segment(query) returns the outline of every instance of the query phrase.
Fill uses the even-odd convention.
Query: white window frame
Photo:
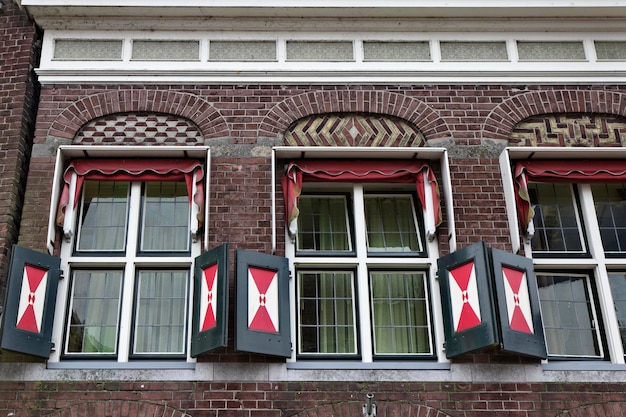
[[[354,224],[356,256],[317,257],[296,255],[295,244],[288,234],[284,224],[276,224],[277,177],[272,180],[272,220],[273,226],[272,249],[276,250],[276,228],[285,236],[285,255],[289,260],[291,274],[290,287],[290,308],[292,320],[291,336],[292,342],[297,340],[297,321],[296,272],[299,267],[310,267],[335,266],[339,268],[352,268],[356,271],[357,283],[355,290],[355,299],[357,303],[358,332],[361,362],[349,364],[343,362],[341,366],[354,367],[364,366],[401,368],[415,366],[417,362],[428,368],[428,363],[448,364],[443,347],[444,338],[442,314],[437,276],[437,260],[439,256],[439,249],[432,217],[432,201],[427,198],[427,209],[422,212],[422,219],[426,232],[422,240],[426,256],[417,258],[413,257],[402,257],[376,256],[367,254],[364,219],[354,215]],[[371,315],[369,307],[368,270],[372,266],[379,268],[407,268],[424,271],[428,275],[427,297],[430,302],[431,331],[433,336],[433,349],[434,361],[418,361],[413,358],[403,361],[402,354],[391,365],[374,361],[371,322]],[[449,165],[446,148],[377,148],[355,147],[346,148],[334,147],[273,147],[272,170],[274,176],[283,174],[277,172],[277,159],[288,160],[313,158],[318,159],[330,158],[361,159],[423,159],[437,162],[441,171],[440,189],[446,214],[450,252],[456,250],[456,241]],[[290,367],[316,368],[337,367],[340,361],[309,360],[302,358],[296,359],[296,348],[287,362]],[[355,213],[363,213],[363,184],[354,183],[353,188],[355,195],[352,208]],[[428,184],[425,195],[430,196]],[[406,189],[415,192],[415,186]],[[328,190],[337,186],[329,184]]]
[[[106,261],[100,256],[76,256],[73,249],[77,233],[67,233],[67,227],[64,227],[61,250],[61,271],[64,278],[59,281],[55,311],[52,339],[54,346],[49,359],[50,364],[61,362],[65,347],[67,311],[71,287],[71,269],[78,267],[94,267],[105,262],[107,266],[123,268],[124,274],[122,286],[121,312],[116,363],[129,363],[130,357],[135,280],[137,271],[157,267],[180,268],[188,270],[187,296],[189,300],[187,308],[186,355],[185,362],[196,362],[190,355],[191,329],[193,282],[194,260],[202,251],[199,235],[192,240],[189,253],[182,256],[154,256],[150,257],[138,255],[134,250],[128,250],[125,255],[106,257]],[[72,159],[109,157],[114,158],[187,158],[200,159],[205,165],[204,250],[208,250],[208,202],[210,178],[210,151],[209,147],[171,146],[156,147],[142,146],[60,146],[57,154],[49,217],[48,236],[48,248],[51,254],[57,231],[56,216],[60,194],[63,187],[63,174],[67,165]],[[138,238],[139,218],[129,218],[127,230],[127,240],[136,242]],[[135,188],[136,192],[131,194],[130,204],[132,213],[133,207],[141,204],[141,183],[133,182],[130,189]],[[191,214],[197,213],[192,204]],[[103,359],[94,357],[94,362]],[[71,188],[70,196],[74,194]]]
[[[523,247],[525,256],[532,259],[536,269],[545,270],[588,270],[591,274],[590,279],[594,281],[598,297],[599,309],[595,312],[602,315],[603,327],[599,329],[606,339],[607,347],[606,357],[614,364],[625,364],[624,347],[622,343],[609,282],[609,272],[613,270],[626,271],[626,258],[607,258],[604,252],[592,197],[591,186],[587,184],[577,184],[579,195],[579,205],[586,234],[586,243],[590,257],[554,257],[550,258],[542,257],[533,258],[530,240],[534,231],[531,226],[523,235],[519,230],[512,167],[512,163],[517,160],[544,159],[576,160],[581,159],[616,159],[626,161],[626,149],[618,148],[551,148],[529,147],[508,147],[500,154],[500,162],[511,240],[514,253],[518,253]]]

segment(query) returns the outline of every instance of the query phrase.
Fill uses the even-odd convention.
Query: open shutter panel
[[[57,290],[60,273],[60,259],[52,256],[23,247],[13,246],[5,308],[2,323],[1,344],[2,348],[45,358],[49,357],[52,346],[51,338]]]
[[[496,345],[499,341],[496,329],[487,249],[483,241],[470,246],[438,259],[438,265],[446,347],[446,356],[450,358],[485,347]]]
[[[496,249],[491,249],[492,264],[498,307],[502,349],[506,351],[517,353],[533,357],[546,358],[547,355],[541,318],[536,279],[534,274],[532,261],[525,257],[516,255]]]
[[[228,261],[229,245],[226,243],[199,256],[195,259],[194,282],[194,304],[193,331],[191,345],[191,356],[196,357],[202,354],[227,345],[227,329],[229,274],[228,273],[229,265]]]
[[[244,351],[284,357],[291,357],[289,302],[289,277],[288,262],[286,258],[242,250],[237,250],[237,288],[236,327],[235,348],[240,351]]]

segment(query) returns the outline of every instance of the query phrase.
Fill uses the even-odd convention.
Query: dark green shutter
[[[237,295],[235,348],[240,351],[287,357],[291,355],[289,300],[289,275],[288,262],[287,258],[242,250],[237,250],[236,256],[237,286]]]
[[[220,347],[226,346],[228,334],[227,326],[229,286],[229,265],[228,261],[229,245],[225,243],[195,258],[194,279],[194,308],[192,324],[191,356],[195,357]]]
[[[450,358],[482,348],[498,344],[498,337],[496,329],[494,306],[492,295],[488,253],[484,242],[480,242],[438,259],[438,273],[440,284],[444,327],[446,356]]]
[[[6,300],[2,321],[1,342],[2,348],[45,358],[49,357],[52,346],[51,337],[54,318],[57,289],[60,275],[60,259],[52,256],[23,247],[13,246]]]
[[[547,354],[544,338],[536,280],[531,259],[495,249],[491,249],[493,274],[498,304],[499,319],[502,349],[506,351],[517,353],[533,357],[546,358]]]

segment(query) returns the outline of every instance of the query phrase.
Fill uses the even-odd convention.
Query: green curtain
[[[145,189],[142,222],[141,251],[186,251],[189,246],[189,231],[190,207],[186,184],[182,182],[146,182]]]
[[[370,272],[371,301],[373,308],[373,319],[375,354],[432,354],[431,339],[429,333],[429,322],[425,283],[425,274],[421,272]]]
[[[597,329],[593,315],[588,285],[588,276],[580,275],[559,275],[537,274],[537,278],[541,311],[548,354],[558,356],[580,356],[599,357],[601,349],[598,340]]]
[[[135,339],[133,353],[139,354],[146,353],[167,353],[180,354],[184,353],[185,335],[187,288],[188,275],[187,271],[140,271],[138,275],[138,283],[136,300]]]
[[[73,278],[69,332],[67,346],[67,353],[94,353],[111,354],[117,351],[118,328],[122,277],[122,271],[90,271],[81,270],[74,271]]]
[[[128,196],[130,184],[126,182],[102,181],[85,181],[81,211],[77,249],[88,251],[125,251],[126,234],[128,215]]]

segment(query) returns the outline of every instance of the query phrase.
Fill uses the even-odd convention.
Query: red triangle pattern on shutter
[[[248,270],[248,326],[250,330],[255,330],[270,333],[278,333],[279,326],[278,319],[279,300],[278,299],[278,276],[277,271],[251,267]]]
[[[480,304],[478,296],[478,290],[474,265],[473,261],[449,270],[452,279],[450,282],[450,287],[453,315],[453,325],[456,332],[457,332],[481,325]]]
[[[203,275],[201,295],[201,311],[204,316],[201,320],[202,325],[199,331],[205,331],[216,327],[217,324],[216,319],[216,311],[215,307],[217,304],[217,282],[218,264],[214,263],[203,270]]]
[[[16,328],[34,333],[40,333],[43,315],[45,297],[47,286],[47,270],[39,268],[29,265],[25,265],[22,280],[22,285],[18,308],[17,323]]]
[[[522,271],[503,266],[503,272],[505,285],[506,301],[509,319],[509,325],[512,330],[526,333],[533,334],[531,308],[527,282],[526,273]]]

